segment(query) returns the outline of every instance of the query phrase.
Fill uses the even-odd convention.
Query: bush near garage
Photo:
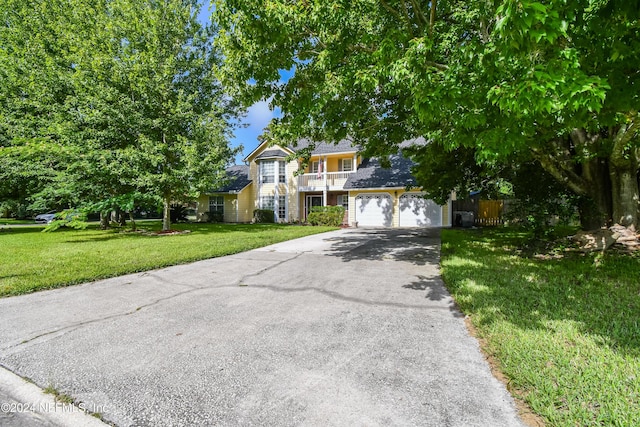
[[[345,211],[344,206],[317,206],[313,207],[307,218],[307,222],[311,225],[331,226],[338,227],[342,225]]]

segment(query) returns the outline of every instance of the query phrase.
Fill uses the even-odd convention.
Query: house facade
[[[227,170],[229,179],[226,185],[201,195],[198,201],[198,220],[205,221],[211,214],[227,222],[251,222],[254,209],[271,209],[277,222],[304,222],[312,207],[342,205],[346,211],[344,223],[350,225],[377,227],[438,227],[451,225],[451,201],[442,206],[424,198],[410,172],[412,162],[401,155],[391,156],[389,168],[383,168],[376,159],[363,158],[349,140],[344,140],[336,144],[319,143],[310,149],[309,142],[302,140],[295,148],[270,145],[265,141],[244,159],[245,165],[232,166]],[[302,170],[302,159],[296,157],[295,153],[311,149],[308,164]]]

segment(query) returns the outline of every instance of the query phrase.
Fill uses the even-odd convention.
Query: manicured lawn
[[[640,255],[608,254],[585,254],[558,252],[564,255],[555,259],[548,256],[544,259],[517,251],[525,246],[525,234],[503,229],[490,230],[443,230],[442,269],[444,280],[463,312],[469,315],[480,336],[486,343],[485,351],[494,357],[509,380],[509,388],[552,426],[603,425],[626,426],[637,425],[640,419]]]
[[[0,226],[5,225],[14,225],[21,224],[36,225],[34,220],[32,219],[26,219],[22,220],[11,218],[0,218]]]
[[[85,282],[93,280],[231,254],[279,242],[335,229],[328,227],[309,227],[271,224],[240,225],[224,224],[175,224],[172,228],[192,230],[190,234],[160,236],[114,230],[103,231],[93,227],[86,230],[60,230],[50,233],[41,233],[42,227],[22,227],[6,228],[0,231],[0,296],[14,295]],[[158,221],[142,225],[148,229],[160,229]]]

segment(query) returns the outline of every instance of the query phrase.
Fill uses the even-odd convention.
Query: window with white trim
[[[279,196],[278,199],[278,218],[281,220],[286,220],[286,196]]]
[[[344,159],[340,159],[339,162],[339,171],[342,171],[349,172],[353,170],[353,159],[351,158],[346,158]]]
[[[221,214],[225,213],[224,212],[224,197],[222,196],[209,196],[209,212],[213,212]]]
[[[317,161],[312,161],[311,166],[310,174],[311,173],[318,173],[319,169],[319,161],[315,160]]]
[[[280,161],[279,164],[279,183],[286,183],[286,164],[284,161]]]
[[[338,195],[337,198],[337,205],[339,205],[343,206],[345,210],[348,210],[348,195],[344,194],[346,195]]]
[[[268,161],[260,161],[260,179],[262,183],[274,183],[275,161],[272,160]]]
[[[260,207],[261,209],[265,209],[274,210],[275,198],[274,196],[262,196],[260,200]]]

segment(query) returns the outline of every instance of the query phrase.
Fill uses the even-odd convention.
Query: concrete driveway
[[[49,386],[72,397],[85,408],[99,412],[107,422],[120,426],[263,425],[346,425],[499,426],[521,425],[513,402],[503,385],[492,376],[475,340],[470,337],[439,276],[439,229],[411,230],[349,229],[308,237],[231,256],[23,296],[0,299],[0,364],[44,388]]]

